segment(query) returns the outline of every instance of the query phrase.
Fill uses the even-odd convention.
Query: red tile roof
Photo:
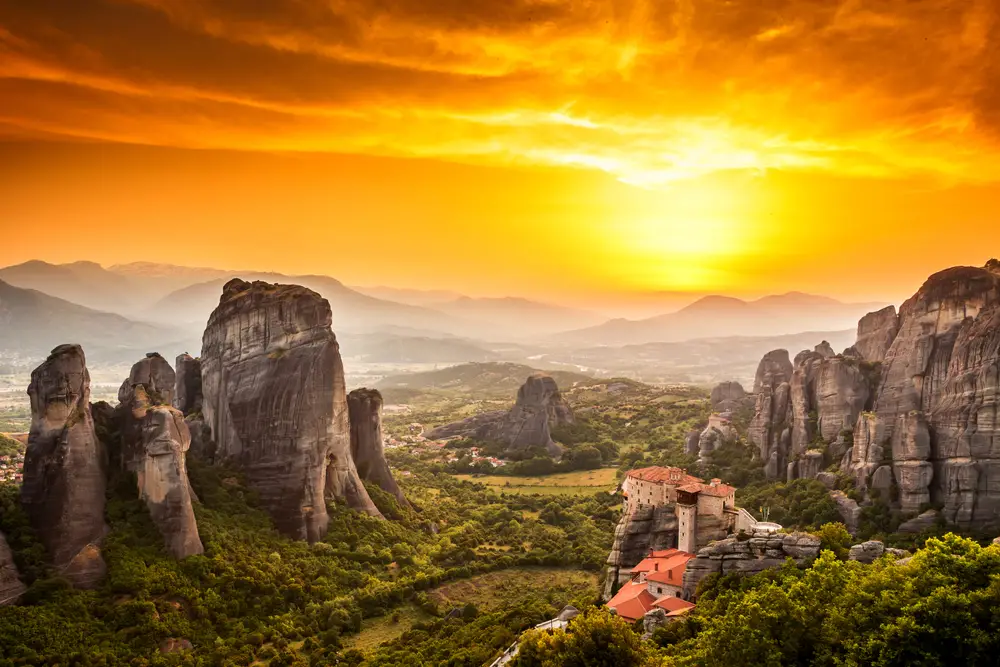
[[[646,579],[653,582],[660,583],[667,583],[675,585],[680,585],[689,560],[693,559],[696,555],[685,552],[678,552],[670,557],[662,560],[658,563],[659,567],[651,572],[647,572]]]
[[[678,487],[678,491],[695,494],[702,494],[715,497],[727,497],[736,491],[735,487],[720,483],[716,485],[707,484],[700,482],[687,484]]]
[[[653,608],[656,598],[649,592],[645,583],[627,582],[606,605],[610,609],[614,609],[620,617],[629,621],[634,621],[642,618],[645,613]]]
[[[627,473],[627,477],[652,482],[676,484],[678,485],[685,484],[698,483],[703,480],[688,474],[684,469],[673,467],[652,466],[652,467],[643,468],[632,470]]]
[[[653,551],[651,555],[641,561],[630,570],[633,574],[645,572],[651,572],[656,570],[657,563],[677,553],[682,553],[675,549],[670,549],[659,551]],[[662,564],[659,568],[662,569]]]
[[[661,608],[668,612],[686,611],[695,607],[694,603],[692,603],[681,598],[672,596],[663,596],[654,602],[654,607]]]

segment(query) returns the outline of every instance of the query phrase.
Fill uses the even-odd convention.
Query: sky
[[[517,295],[584,305],[674,303],[712,292],[751,297],[797,289],[854,301],[901,301],[934,271],[958,264],[980,265],[1000,252],[1000,14],[996,0],[610,0],[258,0],[0,0],[0,262],[93,260],[107,265],[137,261],[331,275],[347,283],[452,290],[474,295]]]

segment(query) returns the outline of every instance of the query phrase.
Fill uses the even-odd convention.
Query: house
[[[688,562],[696,556],[692,553],[684,552],[677,549],[669,549],[658,551],[650,551],[649,555],[631,570],[632,579],[624,584],[606,605],[624,619],[631,621],[638,620],[651,610],[658,607],[665,610],[668,616],[673,612],[684,613],[695,605],[681,599],[683,576]]]

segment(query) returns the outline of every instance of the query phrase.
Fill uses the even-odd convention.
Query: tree
[[[634,632],[626,621],[602,608],[595,608],[572,620],[567,629],[552,632],[536,630],[526,633],[520,645],[518,655],[512,663],[512,667],[640,667],[647,656],[640,636]]]

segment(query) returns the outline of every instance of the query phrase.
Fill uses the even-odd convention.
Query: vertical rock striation
[[[167,551],[177,559],[204,552],[192,506],[192,494],[187,474],[186,455],[191,443],[190,433],[182,413],[169,403],[173,400],[174,374],[167,361],[157,354],[151,354],[133,366],[130,376],[119,393],[122,428],[121,454],[123,467],[136,474],[139,496],[144,500],[152,518],[163,536]]]
[[[347,401],[339,346],[331,329],[332,315],[329,303],[314,292],[299,286],[233,280],[225,285],[219,305],[211,315],[204,337],[202,354],[203,412],[216,446],[215,457],[242,468],[281,532],[295,539],[320,540],[328,526],[325,494],[341,497],[373,513],[378,513],[361,483],[351,457]]]
[[[894,306],[888,306],[880,310],[869,313],[859,320],[857,331],[857,339],[854,347],[863,358],[871,362],[882,362],[899,330],[899,320]]]
[[[792,414],[790,381],[792,377],[793,369],[787,350],[779,349],[767,353],[759,364],[754,383],[755,402],[754,414],[748,427],[748,439],[758,450],[759,458],[764,464],[768,478],[777,479],[786,469],[791,440]]]
[[[201,364],[200,359],[196,359],[186,353],[178,356],[175,363],[176,371],[176,377],[173,406],[183,414],[188,415],[201,412],[202,406],[202,391]]]
[[[20,579],[19,573],[14,562],[13,554],[4,535],[0,532],[0,606],[15,604],[27,589]]]
[[[374,389],[360,388],[350,392],[347,397],[349,413],[351,453],[359,474],[362,479],[375,483],[383,490],[393,495],[402,506],[409,506],[408,502],[392,475],[385,458],[382,428],[382,412],[383,400],[380,392]]]
[[[83,350],[78,345],[63,345],[54,349],[46,361],[33,371],[28,391],[31,400],[32,423],[25,457],[21,500],[29,518],[57,570],[79,588],[96,587],[106,570],[101,551],[101,544],[107,529],[104,520],[106,480],[106,452],[96,436],[90,409],[90,379]]]

